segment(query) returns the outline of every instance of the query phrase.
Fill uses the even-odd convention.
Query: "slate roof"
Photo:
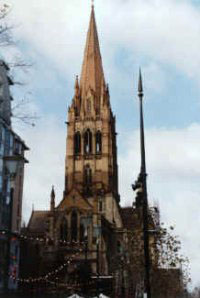
[[[31,232],[37,233],[42,234],[40,233],[45,233],[47,226],[47,222],[48,218],[51,213],[50,211],[32,211],[32,213],[28,226],[28,230]]]

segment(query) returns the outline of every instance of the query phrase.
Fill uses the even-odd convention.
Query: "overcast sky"
[[[159,203],[162,220],[168,224],[175,224],[177,233],[181,238],[184,252],[190,258],[193,285],[200,283],[200,257],[199,253],[200,243],[199,231],[200,221],[200,69],[200,1],[189,0],[95,0],[95,10],[105,76],[110,88],[112,109],[117,118],[119,177],[121,205],[130,205],[133,201],[133,194],[130,186],[136,178],[139,171],[139,148],[137,83],[139,66],[141,66],[144,80],[145,100],[146,149],[148,178],[149,201]],[[16,48],[2,50],[2,55],[8,60],[12,59],[13,55],[22,57],[33,65],[29,71],[22,74],[15,74],[27,84],[20,88],[16,86],[11,90],[16,100],[24,96],[31,99],[30,108],[40,116],[35,127],[16,125],[17,131],[24,139],[31,150],[27,155],[30,163],[26,166],[23,212],[24,219],[28,221],[33,203],[35,209],[45,209],[49,207],[49,198],[51,186],[55,186],[57,202],[61,201],[64,183],[64,168],[66,132],[65,122],[67,115],[67,109],[72,99],[75,76],[80,73],[90,13],[90,0],[6,0],[13,7],[8,21],[15,25],[14,36],[17,41]]]

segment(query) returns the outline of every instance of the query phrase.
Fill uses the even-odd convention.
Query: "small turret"
[[[51,195],[50,210],[53,211],[54,211],[55,207],[55,195],[54,186],[52,186]]]
[[[78,74],[76,77],[74,89],[75,89],[75,96],[78,97],[80,93],[79,83]]]

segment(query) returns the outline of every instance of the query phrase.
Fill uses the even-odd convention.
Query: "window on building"
[[[16,243],[15,248],[15,255],[17,258],[18,254],[18,245]]]
[[[85,238],[84,232],[85,232],[84,226],[82,222],[80,225],[80,242],[84,242]]]
[[[5,136],[5,140],[4,153],[5,155],[9,155],[10,151],[10,132],[7,130],[6,129]]]
[[[67,220],[64,218],[61,224],[60,229],[60,240],[67,241],[68,235],[68,227]]]
[[[84,153],[88,154],[92,153],[92,134],[90,130],[91,129],[87,129],[85,133],[84,134]]]
[[[80,132],[76,132],[74,136],[74,153],[76,154],[80,154],[81,152],[81,136]]]
[[[89,165],[87,165],[85,166],[84,175],[84,179],[85,185],[89,186],[90,185],[92,184],[92,171]]]
[[[102,136],[100,131],[97,131],[96,136],[96,153],[98,154],[102,152]]]
[[[99,200],[99,212],[102,212],[103,210],[103,202],[101,198]]]
[[[75,211],[73,211],[71,217],[71,241],[77,241],[78,232],[77,227],[78,229],[78,224],[77,219],[78,221],[77,214]]]
[[[14,149],[14,153],[17,154],[21,154],[21,144],[16,140],[15,139]]]
[[[20,221],[21,220],[17,219],[16,226],[17,231],[19,231],[20,227]]]
[[[12,155],[13,153],[14,139],[13,135],[11,133],[10,135],[10,142],[9,155]]]

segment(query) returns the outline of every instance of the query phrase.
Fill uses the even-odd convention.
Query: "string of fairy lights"
[[[86,249],[81,246],[85,246],[85,242],[81,242],[73,241],[70,242],[65,240],[59,239],[55,240],[55,241],[63,246],[68,246],[71,248],[76,247],[76,251],[73,255],[68,258],[66,262],[55,269],[49,272],[42,276],[40,276],[36,278],[32,277],[24,278],[17,278],[16,276],[16,272],[14,273],[10,273],[9,276],[13,281],[16,281],[22,283],[28,284],[32,284],[41,282],[45,282],[50,284],[53,285],[58,285],[57,282],[56,282],[49,280],[50,278],[54,277],[54,278],[68,266],[72,263],[75,258]],[[12,233],[6,230],[1,230],[0,232],[0,236],[7,236],[11,234],[13,236],[9,239],[12,241],[13,240],[34,241],[36,242],[49,244],[49,242],[53,242],[52,238],[46,237],[40,237],[36,236],[36,237],[20,234],[16,234]],[[70,287],[73,285],[69,285]]]
[[[16,278],[15,275],[11,274],[10,273],[10,277],[11,279],[21,283],[25,283],[29,284],[32,283],[45,282],[50,283],[56,285],[57,285],[57,283],[49,280],[50,278],[54,277],[54,278],[62,271],[73,262],[73,261],[79,254],[79,252],[77,252],[71,256],[66,262],[55,269],[51,271],[42,276],[40,276],[36,278],[31,277],[25,278]],[[82,249],[81,251],[83,251]]]
[[[49,244],[51,242],[56,242],[66,246],[70,246],[71,247],[72,245],[81,246],[85,245],[85,243],[83,240],[82,242],[78,241],[73,241],[75,240],[69,241],[61,239],[59,239],[53,240],[52,238],[48,237],[40,237],[36,236],[36,237],[24,235],[22,234],[16,234],[16,235],[12,233],[13,235],[13,240],[16,239],[18,239],[30,241],[34,241],[42,243],[46,243]],[[0,232],[0,236],[2,235],[4,236],[8,234],[10,234],[10,232],[5,230],[1,230]]]

